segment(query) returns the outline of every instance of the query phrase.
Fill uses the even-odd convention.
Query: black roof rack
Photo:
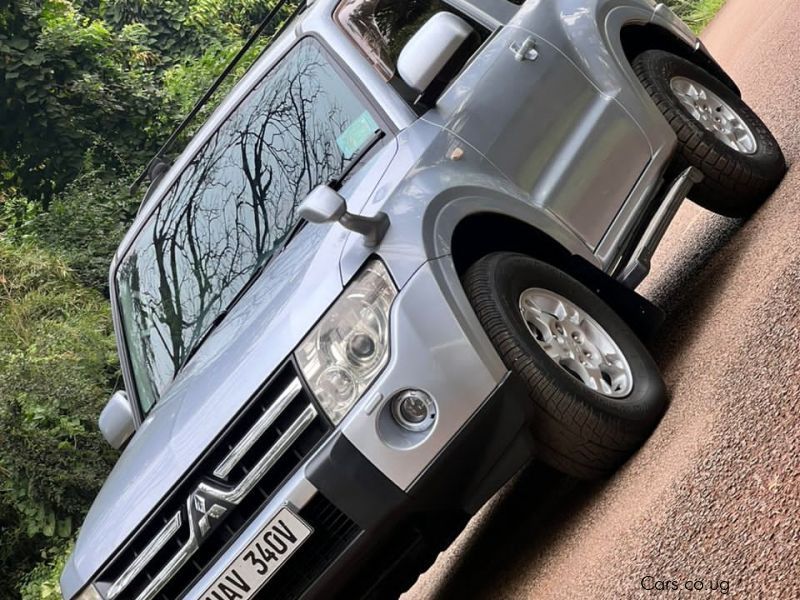
[[[153,181],[157,179],[167,171],[168,162],[164,160],[164,156],[170,149],[181,133],[187,128],[255,42],[280,14],[283,8],[288,4],[293,4],[292,0],[279,0],[249,37],[231,61],[195,105],[191,111],[184,119],[150,161],[145,169],[137,178],[129,188],[130,194],[134,194],[141,184],[149,177]],[[294,19],[308,4],[308,0],[301,0],[273,38],[277,38]]]

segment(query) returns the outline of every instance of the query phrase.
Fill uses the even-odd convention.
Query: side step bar
[[[666,193],[662,202],[645,231],[628,262],[616,275],[617,280],[626,286],[632,289],[636,288],[650,271],[651,259],[679,208],[693,186],[702,181],[704,177],[701,171],[694,167],[687,167],[674,181]]]

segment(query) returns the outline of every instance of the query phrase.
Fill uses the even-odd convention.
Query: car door
[[[592,250],[598,244],[651,158],[650,146],[640,128],[615,99],[602,93],[555,47],[536,35],[516,26],[508,26],[498,30],[438,101],[432,117],[479,150],[521,188],[532,205],[547,211],[578,235]]]

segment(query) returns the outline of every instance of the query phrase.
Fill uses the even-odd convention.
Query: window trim
[[[345,84],[363,103],[365,107],[378,124],[387,134],[384,139],[368,156],[374,155],[373,151],[382,149],[398,132],[397,127],[371,95],[367,88],[317,31],[309,31],[296,39],[288,48],[275,59],[242,98],[228,109],[215,128],[206,134],[205,139],[187,159],[181,174],[205,147],[208,141],[222,128],[249,97],[253,90],[258,86],[301,44],[311,38],[317,43]],[[134,414],[135,426],[137,430],[147,417],[158,405],[163,397],[173,385],[175,378],[165,387],[148,411],[143,411],[129,350],[129,335],[123,319],[117,280],[119,271],[124,261],[128,258],[133,247],[159,207],[177,183],[177,176],[170,185],[148,209],[147,213],[143,215],[128,243],[124,248],[119,248],[112,261],[109,280],[109,288],[112,311],[112,319],[116,334],[118,350],[126,392]]]
[[[361,43],[362,38],[355,36],[353,32],[346,26],[344,21],[349,19],[343,14],[347,0],[339,0],[334,9],[331,16],[335,24],[346,37],[349,42],[353,44],[372,67],[377,71],[384,81],[388,83],[395,74],[386,72],[385,65],[381,60],[376,58],[374,54],[366,44]]]

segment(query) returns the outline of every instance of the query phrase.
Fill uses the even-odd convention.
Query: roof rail
[[[184,119],[150,161],[145,169],[137,178],[129,188],[129,192],[132,196],[144,181],[150,177],[154,182],[167,170],[162,167],[170,163],[164,160],[164,156],[170,149],[181,133],[187,128],[255,42],[272,23],[287,4],[291,4],[291,0],[279,0],[249,37],[231,61],[195,105],[191,111]],[[306,0],[301,0],[279,30],[274,34],[273,39],[277,38],[302,10],[310,3]]]

